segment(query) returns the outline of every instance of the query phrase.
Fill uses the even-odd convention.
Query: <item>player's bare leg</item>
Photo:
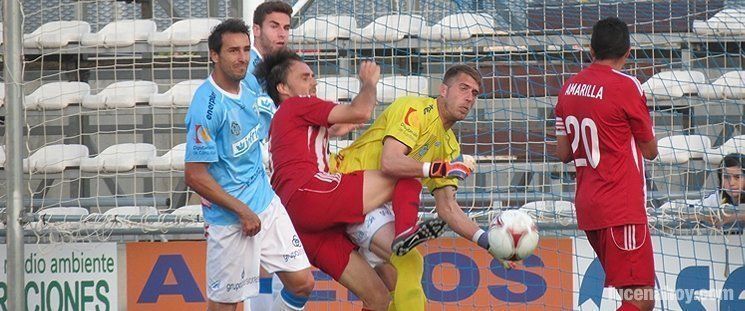
[[[351,291],[361,299],[363,303],[363,308],[371,310],[378,310],[382,311],[387,310],[390,300],[390,295],[384,283],[376,273],[358,252],[352,251],[350,255],[349,261],[342,274],[338,282]]]
[[[618,293],[622,298],[622,305],[616,311],[650,311],[654,309],[655,302],[654,299],[654,288],[650,286],[631,286],[618,289]]]
[[[275,299],[272,310],[293,310],[299,308],[296,306],[297,300],[302,300],[300,306],[303,306],[308,299],[314,287],[314,280],[310,268],[307,268],[299,271],[289,272],[277,272],[276,274],[282,282],[284,286],[279,295]]]

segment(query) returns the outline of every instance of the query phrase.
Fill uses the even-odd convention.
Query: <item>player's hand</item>
[[[362,84],[365,84],[375,86],[380,78],[380,70],[381,72],[380,66],[373,61],[369,61],[365,60],[360,64],[359,75],[360,80]]]
[[[472,174],[472,170],[463,162],[459,161],[450,162],[440,161],[431,162],[429,173],[429,177],[436,178],[456,178],[460,180],[463,180]]]
[[[471,171],[473,173],[477,172],[477,168],[476,161],[474,157],[470,155],[462,155],[455,159],[455,161],[459,161],[464,163]]]
[[[261,226],[261,222],[257,215],[252,211],[247,209],[246,211],[239,216],[243,233],[249,236],[254,236],[260,232]]]

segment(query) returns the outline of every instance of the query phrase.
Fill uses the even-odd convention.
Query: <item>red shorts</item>
[[[650,233],[647,224],[635,224],[633,225],[622,225],[590,231],[585,231],[589,242],[595,251],[606,275],[605,280],[605,286],[619,288],[634,286],[655,286],[655,276],[653,252]]]
[[[319,173],[301,188],[294,193],[288,202],[286,208],[305,249],[307,255],[311,263],[335,279],[337,281],[348,264],[350,253],[358,247],[349,239],[346,233],[346,225],[364,222],[365,218],[363,207],[363,190],[364,172],[360,171],[347,174],[335,174]]]

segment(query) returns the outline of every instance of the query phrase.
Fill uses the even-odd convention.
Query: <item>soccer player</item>
[[[353,144],[342,150],[333,158],[331,171],[345,173],[360,170],[380,169],[386,175],[398,178],[423,178],[423,182],[435,198],[435,208],[438,214],[455,232],[488,250],[489,246],[486,232],[466,216],[454,198],[459,180],[446,178],[432,178],[432,169],[454,160],[461,155],[459,143],[451,128],[457,122],[465,119],[475,103],[477,95],[481,92],[481,75],[474,68],[461,64],[450,67],[446,72],[439,90],[440,94],[436,99],[425,97],[402,97],[393,102]],[[398,274],[393,298],[395,310],[425,310],[426,299],[421,284],[423,272],[423,258],[416,249],[403,256],[392,256],[389,246],[393,240],[391,225],[395,217],[385,206],[367,215],[365,223],[350,226],[347,231],[371,264],[378,266],[377,271],[389,275],[385,270],[386,262],[391,261]]]
[[[358,72],[361,83],[360,92],[349,105],[338,105],[315,97],[316,82],[312,70],[293,52],[281,52],[265,59],[257,68],[256,74],[260,81],[264,80],[269,94],[275,102],[281,103],[273,120],[270,132],[270,148],[273,166],[272,184],[286,206],[305,248],[311,263],[332,277],[362,299],[365,310],[386,310],[390,299],[386,286],[359,254],[346,233],[346,225],[364,222],[365,214],[392,200],[392,208],[397,216],[394,224],[395,238],[393,243],[394,251],[402,254],[428,239],[439,236],[445,225],[437,219],[417,224],[417,217],[421,184],[417,179],[394,179],[374,170],[360,171],[347,174],[328,174],[327,130],[332,124],[364,122],[370,118],[376,103],[376,85],[380,75],[380,68],[373,62],[363,61]],[[471,172],[463,164],[439,163],[433,170],[434,174],[464,178]]]
[[[214,70],[207,80],[198,88],[186,117],[187,139],[185,183],[202,197],[207,243],[207,286],[208,310],[235,310],[237,303],[258,293],[259,265],[269,272],[276,272],[286,286],[275,302],[273,310],[302,310],[314,286],[309,262],[288,215],[281,202],[272,189],[262,163],[259,142],[262,137],[258,116],[251,106],[257,97],[240,82],[245,76],[250,47],[248,28],[242,20],[229,19],[215,27],[208,39],[211,60],[214,64]]]
[[[627,25],[617,18],[610,17],[599,21],[593,27],[591,38],[591,52],[593,63],[566,82],[561,91],[555,110],[558,157],[565,163],[573,160],[576,167],[577,185],[575,199],[578,227],[585,232],[606,273],[605,286],[617,288],[623,303],[618,310],[652,310],[654,306],[654,294],[655,274],[652,245],[645,208],[646,198],[644,159],[654,159],[658,153],[652,123],[646,104],[646,98],[637,79],[620,71],[630,54],[630,39]]]

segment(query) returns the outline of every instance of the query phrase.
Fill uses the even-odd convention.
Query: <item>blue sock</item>
[[[266,278],[260,278],[260,286],[259,293],[262,294],[272,294],[272,279],[273,278],[270,277]]]
[[[303,308],[304,308],[305,305],[309,298],[310,297],[307,297],[297,296],[286,290],[286,288],[283,288],[280,293],[281,296],[284,301],[290,306],[299,310]]]

